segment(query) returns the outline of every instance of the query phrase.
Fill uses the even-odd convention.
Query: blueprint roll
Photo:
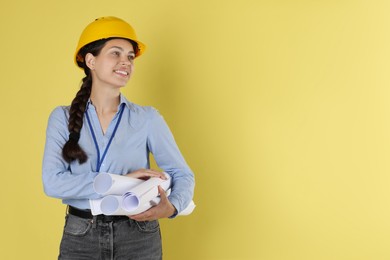
[[[106,173],[100,173],[95,177],[93,185],[95,192],[101,195],[121,195],[130,190],[136,186],[144,182],[143,180],[126,176],[114,174]]]
[[[138,208],[142,205],[147,204],[159,195],[158,192],[158,186],[161,186],[165,190],[169,189],[171,182],[170,178],[166,180],[159,178],[151,178],[127,192],[123,194],[122,199],[122,207],[128,212],[139,212]]]
[[[155,198],[148,202],[138,206],[129,211],[125,209],[121,206],[122,202],[122,196],[113,195],[109,195],[105,197],[100,201],[100,210],[99,214],[110,215],[129,215],[127,216],[138,214],[143,212],[158,204],[160,200],[160,198]]]
[[[135,215],[143,212],[149,209],[154,206],[158,205],[160,203],[161,199],[160,197],[155,197],[150,201],[146,203],[141,204],[139,207],[131,212],[129,212],[125,215]],[[178,213],[178,216],[183,216],[190,215],[194,210],[196,206],[194,202],[192,200],[187,207],[185,209]],[[168,194],[170,191],[171,190],[168,190]]]
[[[101,214],[108,215],[128,215],[126,216],[135,215],[144,212],[152,207],[157,205],[160,201],[160,197],[156,197],[149,201],[143,204],[139,204],[138,206],[131,209],[130,211],[123,208],[122,202],[122,196],[112,195],[108,195],[101,200],[99,204],[99,211],[94,214],[95,215]],[[179,216],[183,216],[191,214],[195,208],[195,204],[192,200],[189,205],[182,211],[178,213]],[[169,192],[171,190],[168,190],[168,194]]]
[[[121,208],[120,204],[121,202],[121,196],[109,195],[102,199],[100,206],[101,210],[104,215],[118,215]]]
[[[102,214],[107,215],[127,215],[127,213],[121,206],[122,197],[120,196],[113,195],[109,195],[105,197],[104,197],[101,202],[100,207]]]
[[[159,178],[151,178],[147,180],[143,180],[125,176],[107,173],[101,173],[94,178],[93,188],[97,193],[103,195],[101,199],[90,200],[90,205],[93,216],[101,214],[108,215],[135,215],[143,212],[158,204],[161,199],[159,196],[158,186],[162,187],[168,197],[170,193],[171,177],[165,172],[166,180]],[[191,203],[182,211],[177,214],[180,215],[190,215],[196,206],[192,200]]]

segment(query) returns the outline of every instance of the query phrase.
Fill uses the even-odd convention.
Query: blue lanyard
[[[96,172],[100,172],[100,168],[105,157],[109,148],[114,137],[118,127],[121,120],[125,105],[123,104],[122,103],[120,110],[118,119],[113,132],[105,149],[103,153],[103,155],[101,159],[100,158],[100,152],[97,140],[87,111],[86,111],[85,115],[86,115],[89,126],[95,145],[97,152],[97,161]]]

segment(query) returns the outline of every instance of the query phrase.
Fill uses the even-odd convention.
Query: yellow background
[[[213,0],[137,0],[97,1],[1,0],[0,6],[0,108],[1,118],[0,259],[56,259],[64,221],[65,208],[60,201],[44,196],[41,181],[41,166],[47,119],[54,106],[70,104],[77,90],[83,74],[72,62],[73,52],[82,29],[96,17],[108,15],[118,16],[130,22],[148,47],[146,54],[136,60],[136,73],[123,92],[130,100],[143,105],[153,105],[164,115],[187,161],[196,174],[196,210],[191,216],[161,221],[165,259],[172,260],[329,260],[373,260],[390,259],[390,190],[390,1],[330,0],[307,1]]]

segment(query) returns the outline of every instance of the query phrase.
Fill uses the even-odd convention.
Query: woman
[[[168,127],[159,112],[153,108],[140,106],[128,101],[120,92],[120,88],[125,86],[132,74],[134,67],[134,60],[144,52],[146,46],[138,40],[132,26],[117,17],[102,17],[89,24],[82,33],[75,54],[75,63],[86,72],[81,87],[69,108],[64,106],[55,108],[49,117],[43,165],[43,178],[44,190],[48,196],[62,199],[63,203],[69,205],[58,259],[162,259],[162,249],[158,218],[173,218],[189,204],[193,196],[194,182],[193,174],[181,154]],[[171,194],[167,197],[164,191],[159,187],[161,200],[159,204],[144,212],[133,216],[92,216],[88,200],[102,197],[93,191],[93,179],[101,172],[105,172],[145,179],[151,177],[165,178],[163,173],[149,168],[149,153],[152,153],[159,167],[171,176],[172,180]]]

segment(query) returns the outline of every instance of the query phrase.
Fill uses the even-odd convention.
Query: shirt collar
[[[125,104],[127,108],[133,111],[134,113],[135,109],[134,104],[126,99],[126,98],[121,92],[120,97],[120,103],[118,107],[118,112],[119,110],[119,109],[122,104]],[[90,98],[89,98],[87,102],[86,108],[88,111],[90,104],[91,106],[92,102]]]
[[[125,104],[128,108],[129,109],[133,111],[134,112],[135,112],[135,108],[133,103],[127,100],[125,96],[121,93],[120,96],[120,105]]]

